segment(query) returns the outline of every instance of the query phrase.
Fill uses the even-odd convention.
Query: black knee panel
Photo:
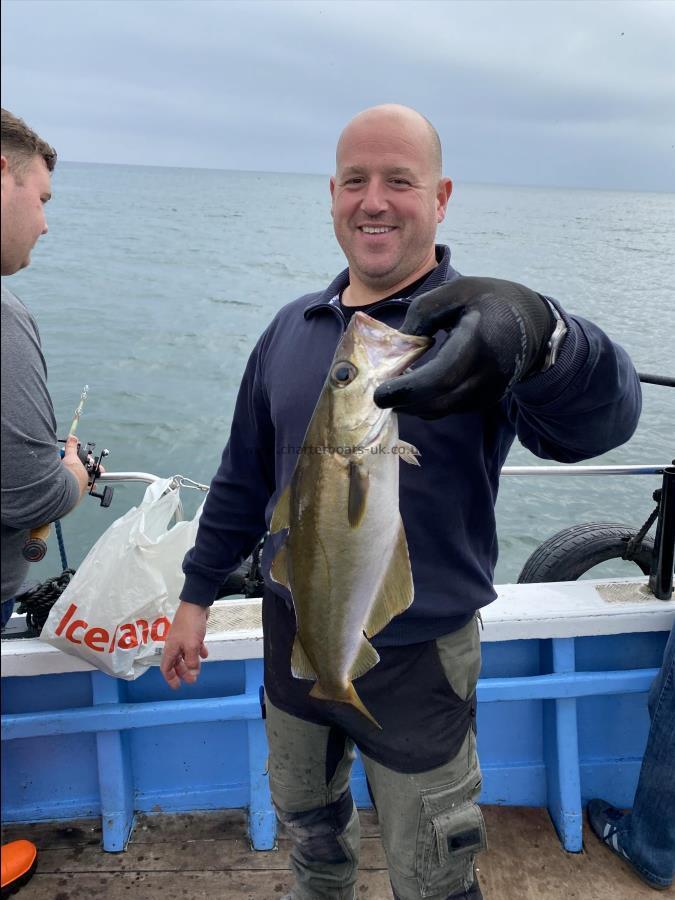
[[[354,807],[351,792],[348,788],[335,802],[326,806],[299,812],[287,812],[277,809],[277,816],[287,830],[289,837],[298,848],[307,862],[338,863],[348,862],[349,858],[345,852],[338,838],[344,831],[351,818]]]

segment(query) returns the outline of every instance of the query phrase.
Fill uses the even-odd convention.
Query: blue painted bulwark
[[[263,661],[254,660],[205,663],[199,683],[171,694],[155,668],[134,683],[119,682],[99,672],[2,678],[3,820],[17,822],[101,815],[104,849],[117,852],[125,847],[136,812],[248,807],[251,844],[258,850],[275,846],[275,819],[270,801],[267,771],[267,751],[259,698]],[[623,807],[631,803],[647,732],[646,692],[660,663],[666,634],[650,633],[574,639],[504,641],[484,644],[484,666],[478,689],[479,750],[484,776],[483,802],[547,806],[567,851],[580,851],[582,801],[596,793]],[[369,805],[362,770],[358,762],[354,774],[354,794],[359,805]]]
[[[548,809],[564,848],[571,852],[580,852],[582,848],[582,819],[576,703],[574,697],[559,697],[549,700],[544,729],[545,753],[547,759]],[[556,675],[568,675],[575,672],[575,647],[573,638],[552,639],[552,666]]]
[[[96,735],[99,787],[101,807],[103,849],[111,852],[119,852],[125,849],[131,834],[134,819],[133,782],[131,762],[127,734],[123,731],[99,731]],[[120,704],[122,684],[100,672],[91,672],[93,702],[96,706]]]
[[[250,787],[249,810],[249,834],[252,846],[259,850],[273,849],[276,842],[276,818],[272,806],[269,784],[267,752],[267,745],[264,726],[261,718],[248,721],[248,750]],[[260,703],[259,689],[263,682],[263,660],[247,660],[245,664],[246,672],[246,695],[254,694]],[[258,710],[260,716],[261,710],[260,704]]]

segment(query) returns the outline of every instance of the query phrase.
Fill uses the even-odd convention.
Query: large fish
[[[418,450],[398,439],[397,415],[390,409],[379,409],[372,398],[377,385],[401,373],[427,349],[431,341],[424,337],[406,335],[360,312],[355,313],[340,343],[311,419],[291,481],[275,506],[270,527],[272,533],[288,529],[286,540],[272,562],[271,578],[290,589],[296,613],[297,631],[290,664],[295,677],[314,680],[311,697],[352,704],[376,726],[380,726],[362,703],[352,683],[380,660],[369,640],[412,603],[413,586],[407,543],[399,509],[399,459],[417,465]]]

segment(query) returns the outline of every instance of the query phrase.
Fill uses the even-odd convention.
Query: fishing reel
[[[96,480],[101,474],[100,464],[103,459],[109,455],[109,450],[103,449],[98,456],[94,456],[95,442],[89,442],[84,446],[78,443],[78,457],[87,470],[90,478],[89,491],[89,495],[100,500],[101,507],[108,508],[111,504],[114,492],[114,488],[108,485],[104,487],[102,493],[95,492],[94,488]]]
[[[98,499],[101,507],[108,508],[111,504],[113,498],[114,488],[108,485],[104,486],[103,491],[99,493],[94,490],[97,480],[101,474],[101,461],[110,454],[107,449],[103,449],[98,456],[94,455],[95,442],[87,442],[85,446],[78,442],[78,457],[88,472],[89,478],[89,495]],[[22,549],[22,555],[28,562],[39,562],[45,557],[47,550],[47,540],[50,530],[50,525],[46,524],[32,530]],[[59,439],[59,443],[65,444],[65,439]],[[63,449],[60,456],[64,455]]]

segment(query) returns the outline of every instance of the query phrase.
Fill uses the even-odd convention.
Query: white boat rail
[[[147,484],[151,484],[157,481],[161,480],[161,476],[143,472],[107,472],[98,476],[97,481],[101,483],[114,484],[124,482],[138,482]]]
[[[504,466],[501,471],[501,476],[515,476],[519,475],[536,476],[562,475],[566,476],[611,475],[615,474],[628,475],[646,474],[651,475],[662,475],[667,468],[671,467],[672,463],[665,464],[639,465],[547,465],[521,466]]]
[[[635,465],[558,465],[504,466],[501,471],[501,476],[570,476],[611,475],[615,474],[626,475],[662,475],[672,463],[663,464]],[[161,476],[143,472],[105,472],[96,480],[102,483],[112,484],[126,482],[137,482],[151,484],[161,479]],[[175,476],[181,486],[208,492],[208,485],[197,482],[183,476]]]
[[[98,476],[97,482],[112,484],[126,482],[131,482],[151,484],[161,480],[163,476],[159,476],[151,473],[141,472],[106,472]],[[208,485],[203,484],[181,475],[177,475],[172,478],[178,486],[195,489],[206,492],[208,489]]]

